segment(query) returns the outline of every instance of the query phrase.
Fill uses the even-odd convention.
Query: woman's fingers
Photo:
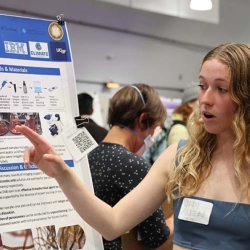
[[[39,146],[37,145],[43,146],[42,144],[46,145],[48,144],[40,135],[29,128],[27,126],[23,125],[19,126],[20,125],[16,125],[15,128],[18,131],[22,133],[25,137],[29,139],[31,143],[35,146]]]
[[[52,147],[50,143],[45,140],[42,136],[32,130],[28,127],[24,125],[18,126],[20,125],[16,125],[16,130],[18,131],[22,134],[34,145],[35,149],[39,150],[39,152],[56,154],[56,152]]]
[[[48,175],[48,176],[59,179],[63,179],[65,176],[65,169],[69,168],[68,167],[65,163],[59,156],[50,154],[44,154],[43,157],[44,164],[41,167],[40,165],[40,169]]]
[[[34,156],[34,152],[35,154],[34,148],[26,148],[24,152],[23,158],[24,164],[28,169],[30,166],[30,162],[33,162]]]
[[[59,156],[51,154],[44,154],[43,158],[45,159],[43,160],[47,160],[46,161],[55,165],[62,165],[62,160]]]
[[[45,173],[50,176],[53,177],[58,176],[56,175],[62,176],[65,169],[65,164],[63,160],[59,157],[57,153],[47,141],[40,135],[33,131],[29,128],[23,125],[21,126],[15,126],[16,130],[23,134],[34,146],[35,147],[26,148],[24,152],[23,158],[24,164],[29,169],[31,161],[34,164]]]

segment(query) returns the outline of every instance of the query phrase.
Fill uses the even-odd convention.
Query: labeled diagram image
[[[28,93],[27,88],[27,86],[24,80],[23,82],[23,93],[26,94]]]
[[[12,250],[17,249],[21,249],[25,250],[26,249],[33,250],[35,249],[34,246],[33,238],[31,229],[24,229],[26,230],[21,230],[9,232],[6,232],[1,234],[3,249],[7,249]]]
[[[7,83],[8,83],[7,80],[3,80],[0,87],[0,90],[4,88]]]
[[[9,82],[13,87],[15,94],[17,92],[17,88],[15,83],[11,82]]]
[[[38,94],[38,96],[41,92],[42,94],[42,90],[41,83],[40,81],[33,81],[34,87],[34,92]]]
[[[35,250],[48,250],[59,249],[56,238],[56,232],[55,227],[56,226],[53,225],[49,226],[39,227],[32,230]]]
[[[48,88],[48,91],[51,92],[57,89],[59,87],[56,86],[52,86],[54,87]]]
[[[31,112],[27,112],[29,113],[0,113],[0,136],[7,135],[5,136],[14,135],[20,135],[20,131],[19,133],[15,128],[16,125],[24,125],[28,127],[39,134],[42,134],[41,122],[40,120],[39,113]]]
[[[60,227],[57,233],[57,239],[59,247],[62,250],[73,250],[82,249],[84,246],[86,241],[86,237],[84,231],[80,225],[71,225],[73,226]]]
[[[34,92],[38,94],[39,95],[41,93],[43,93],[43,89],[46,91],[51,92],[56,90],[57,89],[59,88],[56,86],[52,86],[47,88],[42,86],[41,82],[39,81],[33,81],[34,88]]]
[[[9,81],[6,79],[2,81],[1,82],[0,89],[0,93],[4,91],[7,88],[11,88],[14,94],[15,93],[19,92],[21,94],[27,94],[28,92],[28,88],[26,83],[24,79],[23,81],[19,83],[12,81],[14,80]]]
[[[58,89],[58,86],[54,83],[53,85],[48,83],[44,84],[39,80],[32,80],[34,81],[28,80],[21,80],[21,81],[14,79],[3,79],[5,80],[0,80],[0,93],[6,91],[6,89],[11,89],[13,94],[18,94],[23,95],[21,94],[28,95],[37,94],[38,96],[42,93],[44,93],[44,94],[52,92]]]

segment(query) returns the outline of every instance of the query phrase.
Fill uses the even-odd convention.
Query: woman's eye
[[[201,84],[197,85],[201,88],[199,89],[203,89],[201,90],[205,89],[205,86]]]
[[[229,90],[219,87],[218,90],[222,93],[227,93],[228,91]]]

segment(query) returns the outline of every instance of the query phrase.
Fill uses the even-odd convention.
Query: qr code
[[[79,149],[81,153],[83,153],[88,150],[88,149],[94,145],[93,141],[91,141],[87,134],[83,131],[80,133],[72,139],[75,144],[75,146]]]

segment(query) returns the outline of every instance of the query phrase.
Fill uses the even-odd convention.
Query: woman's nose
[[[208,90],[199,93],[199,102],[200,106],[202,104],[212,105],[213,101],[213,94],[211,90],[210,89],[206,89]]]

